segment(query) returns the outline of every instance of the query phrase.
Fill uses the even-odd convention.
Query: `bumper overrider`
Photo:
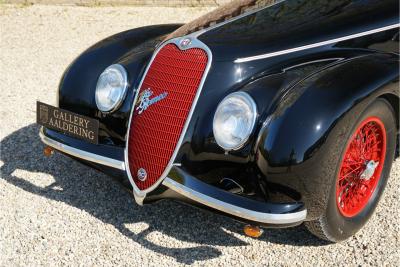
[[[137,203],[141,205],[146,202],[147,197],[151,199],[173,198],[197,205],[210,208],[246,222],[251,222],[263,225],[276,227],[296,225],[299,224],[306,219],[307,211],[303,203],[299,202],[287,203],[271,203],[258,201],[234,194],[201,181],[188,173],[178,165],[174,165],[170,170],[167,176],[159,181],[156,188],[152,188],[151,192],[142,192],[139,190],[133,190],[134,196]],[[58,151],[87,163],[113,169],[121,172],[126,173],[123,148],[118,151],[113,150],[112,157],[106,156],[97,149],[99,145],[88,144],[84,142],[55,132],[42,127],[39,134],[42,142]],[[84,149],[77,148],[84,147]]]

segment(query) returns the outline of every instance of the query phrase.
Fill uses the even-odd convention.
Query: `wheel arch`
[[[324,164],[322,163],[330,146],[337,146],[338,140],[332,136],[344,138],[350,130],[345,124],[354,116],[359,116],[368,105],[381,96],[387,100],[396,108],[396,94],[398,86],[398,59],[392,55],[382,54],[373,54],[346,60],[312,75],[294,86],[279,101],[275,109],[271,112],[266,124],[260,131],[256,149],[257,165],[268,182],[280,184],[295,190],[301,195],[309,210],[310,219],[317,218],[326,205],[326,197],[330,188],[331,177],[322,177],[315,173],[323,173],[334,165],[334,161]],[[339,157],[339,146],[337,152]]]

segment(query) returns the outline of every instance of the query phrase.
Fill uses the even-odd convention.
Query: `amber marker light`
[[[47,157],[49,157],[54,154],[54,149],[52,147],[48,146],[46,146],[43,151],[43,154]]]
[[[244,227],[244,232],[246,236],[252,237],[255,238],[259,238],[262,234],[263,232],[264,231],[257,226],[251,225],[247,225],[245,226]]]

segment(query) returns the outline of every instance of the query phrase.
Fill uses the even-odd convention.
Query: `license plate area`
[[[80,139],[94,144],[98,144],[99,121],[95,119],[91,118],[62,109],[37,101],[37,123],[47,128],[58,131],[66,135],[72,136]]]

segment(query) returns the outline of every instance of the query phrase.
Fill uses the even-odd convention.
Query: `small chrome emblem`
[[[181,49],[182,48],[187,48],[192,42],[193,41],[189,38],[184,38],[186,39],[182,39],[180,42]]]
[[[137,177],[140,181],[145,181],[147,178],[147,173],[145,169],[144,168],[140,168],[139,170],[138,168]]]
[[[139,103],[136,108],[136,111],[137,109],[139,115],[145,111],[150,106],[163,99],[167,97],[168,93],[166,92],[163,93],[151,99],[149,98],[153,95],[153,91],[149,88],[140,93],[140,95],[138,99],[138,103]]]

